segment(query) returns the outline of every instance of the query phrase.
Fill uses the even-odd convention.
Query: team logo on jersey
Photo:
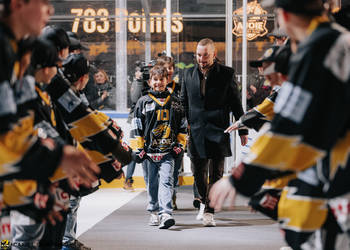
[[[170,132],[171,130],[169,126],[165,124],[160,124],[162,125],[158,125],[155,129],[152,130],[153,135],[157,138],[168,138],[170,136]]]
[[[157,147],[162,150],[167,148],[170,146],[171,142],[170,136],[171,130],[169,126],[165,124],[160,124],[162,125],[158,125],[155,129],[152,130],[152,146]]]

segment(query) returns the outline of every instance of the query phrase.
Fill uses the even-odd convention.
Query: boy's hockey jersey
[[[153,161],[158,161],[165,155],[172,151],[175,146],[180,147],[184,149],[186,145],[186,135],[187,123],[185,118],[183,109],[178,99],[167,91],[163,92],[158,92],[150,91],[148,94],[140,98],[137,103],[135,109],[134,117],[132,121],[132,126],[130,142],[132,149],[138,153],[142,152],[143,149]]]

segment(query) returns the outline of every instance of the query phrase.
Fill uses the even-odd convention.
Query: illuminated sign
[[[254,1],[247,4],[247,15],[251,14],[255,16],[249,17],[248,16],[247,23],[247,39],[249,40],[253,40],[259,36],[261,37],[266,35],[268,32],[267,27],[266,29],[267,17],[265,16],[261,16],[267,14],[267,10],[266,12],[257,1]],[[235,17],[234,22],[234,28],[232,32],[238,37],[241,37],[243,34],[243,22],[237,18],[237,20]],[[241,8],[236,10],[232,13],[235,15],[243,16],[243,8]]]
[[[101,33],[107,33],[110,29],[110,22],[109,11],[105,8],[96,9],[90,8],[85,9],[79,8],[72,8],[70,12],[76,16],[73,23],[72,28],[72,32],[77,33],[79,28],[81,19],[82,19],[82,27],[85,33],[90,33],[98,32]],[[127,21],[127,25],[129,32],[133,33],[146,32],[146,19],[143,9],[141,14],[133,12],[128,15],[128,13],[125,9],[124,12],[125,16],[128,16]],[[166,16],[166,11],[164,8],[163,13],[150,13],[150,33],[159,33],[166,32],[166,18],[161,16]],[[179,33],[183,31],[183,25],[182,18],[180,13],[172,13],[173,17],[172,16],[171,31],[174,33]],[[116,17],[116,24],[115,31],[119,33],[120,27],[120,23]],[[116,16],[119,16],[120,9],[116,9]]]

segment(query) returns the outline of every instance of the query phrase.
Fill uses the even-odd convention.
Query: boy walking
[[[174,161],[183,151],[186,145],[186,130],[187,124],[185,119],[183,110],[178,99],[167,90],[167,70],[162,66],[157,65],[150,70],[150,77],[149,84],[151,88],[148,94],[140,98],[137,103],[135,109],[134,117],[132,121],[132,127],[130,143],[132,148],[136,151],[136,161],[141,162],[147,158],[149,159],[148,176],[148,205],[147,210],[151,213],[149,225],[154,226],[159,226],[160,230],[169,228],[175,224],[175,220],[172,216],[173,209],[171,204],[174,188],[173,183]]]

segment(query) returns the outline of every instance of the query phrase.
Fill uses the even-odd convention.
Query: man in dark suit
[[[197,65],[187,70],[184,75],[181,95],[181,99],[186,112],[187,119],[190,127],[189,132],[189,139],[188,152],[191,162],[195,180],[202,202],[197,219],[199,220],[203,219],[204,226],[215,226],[214,215],[214,209],[209,207],[209,201],[207,196],[212,185],[223,176],[225,158],[232,155],[230,147],[230,135],[223,133],[230,123],[229,115],[231,111],[237,121],[243,113],[243,109],[240,100],[239,94],[235,80],[234,69],[222,65],[215,61],[216,55],[215,44],[211,39],[205,38],[198,43],[196,54]],[[241,145],[244,146],[247,142],[248,130],[240,130]],[[207,181],[208,173],[209,168],[209,186]]]

